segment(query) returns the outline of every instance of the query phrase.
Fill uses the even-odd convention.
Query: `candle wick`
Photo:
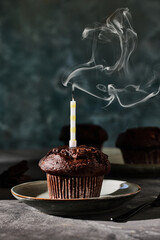
[[[74,91],[72,89],[72,102],[74,99]]]

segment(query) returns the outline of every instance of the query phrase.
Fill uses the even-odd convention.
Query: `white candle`
[[[71,102],[70,100],[70,136],[69,147],[75,147],[77,146],[76,135],[76,102],[73,97]]]

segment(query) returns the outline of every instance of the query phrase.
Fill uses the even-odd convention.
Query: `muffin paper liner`
[[[84,198],[99,197],[103,180],[104,176],[86,177],[63,177],[47,174],[47,180],[49,196],[50,199],[67,199],[80,198]]]
[[[160,151],[159,149],[145,150],[127,150],[121,149],[125,163],[130,164],[160,164]]]

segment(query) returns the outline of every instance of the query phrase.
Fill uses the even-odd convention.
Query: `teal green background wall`
[[[69,102],[71,98],[71,89],[62,86],[61,81],[65,73],[77,65],[86,61],[89,57],[86,44],[82,39],[82,33],[84,28],[108,16],[119,7],[128,7],[132,13],[134,29],[138,32],[139,42],[137,50],[132,59],[137,63],[151,65],[157,64],[160,59],[160,4],[159,0],[144,0],[140,1],[136,0],[129,1],[103,0],[60,1],[56,0],[27,0],[23,1],[17,0],[1,0],[0,3],[0,137],[0,149],[19,148],[35,148],[50,147],[62,144],[59,140],[60,129],[65,125],[69,123]],[[115,140],[118,134],[128,128],[142,126],[160,126],[160,98],[158,96],[142,104],[132,108],[127,109],[121,108],[116,101],[106,109],[103,109],[104,103],[84,93],[77,90],[75,95],[77,103],[77,119],[78,123],[87,122],[98,124],[105,128],[109,135],[109,139],[105,146],[114,146]],[[138,78],[143,79],[143,71]]]

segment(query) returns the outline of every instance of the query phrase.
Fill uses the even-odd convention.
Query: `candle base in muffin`
[[[64,147],[53,148],[45,157],[40,160],[39,165],[42,170],[46,172],[47,176],[47,180],[49,196],[50,199],[63,199],[84,198],[99,197],[104,176],[106,174],[110,171],[110,164],[108,160],[108,156],[96,148],[92,147],[83,146],[79,146],[75,148],[70,148],[67,146],[62,146]]]

